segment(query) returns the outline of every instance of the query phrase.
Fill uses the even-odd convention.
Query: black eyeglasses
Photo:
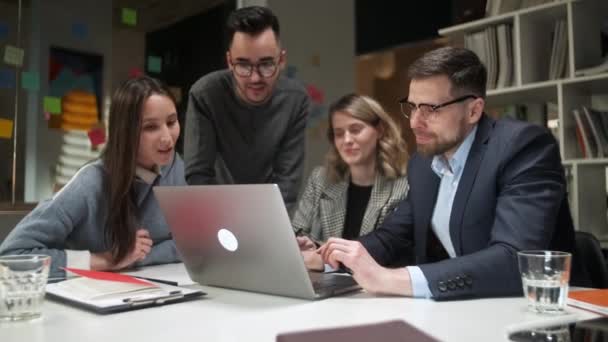
[[[274,76],[278,69],[278,62],[273,59],[271,60],[267,60],[254,64],[247,62],[243,62],[239,61],[234,63],[231,61],[230,63],[232,64],[234,72],[241,77],[249,77],[253,74],[254,68],[261,77],[268,78]],[[279,56],[277,59],[280,59],[280,54]]]
[[[417,104],[410,102],[406,98],[399,100],[400,105],[402,113],[406,118],[411,119],[414,112],[418,109],[421,116],[425,120],[436,117],[439,109],[455,103],[461,102],[470,99],[476,99],[480,96],[469,94],[437,105],[421,103]]]

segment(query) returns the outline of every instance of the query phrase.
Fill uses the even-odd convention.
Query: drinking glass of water
[[[530,310],[540,313],[556,314],[563,313],[565,309],[568,292],[571,264],[571,254],[566,252],[554,251],[533,250],[518,252],[518,260],[523,286],[524,295],[528,300],[528,306]]]
[[[45,294],[45,287],[47,282],[51,260],[51,256],[39,255],[15,255],[0,257],[0,321],[16,321],[33,319],[41,316],[42,305]]]

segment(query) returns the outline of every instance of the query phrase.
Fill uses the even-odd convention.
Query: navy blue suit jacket
[[[522,285],[516,255],[518,250],[545,249],[574,251],[574,232],[566,194],[566,185],[557,142],[548,130],[540,126],[508,119],[495,120],[483,114],[478,124],[478,129],[456,192],[450,218],[450,235],[457,257],[429,263],[427,252],[427,238],[440,181],[431,168],[432,159],[414,153],[407,169],[411,191],[379,229],[359,239],[368,251],[382,266],[396,266],[400,261],[413,259],[425,275],[434,298],[438,300],[479,297],[522,295]]]

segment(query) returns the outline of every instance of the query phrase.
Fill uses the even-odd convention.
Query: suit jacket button
[[[448,280],[447,284],[449,289],[452,290],[454,290],[456,287],[456,283],[452,280]]]
[[[444,292],[447,290],[446,284],[442,281],[439,281],[438,286],[439,291]]]
[[[471,285],[472,287],[472,282],[473,282],[471,277],[467,275],[466,277],[465,275],[465,284],[470,287]]]
[[[459,276],[457,276],[455,282],[456,280],[456,284],[459,288],[463,288],[465,284],[465,282],[463,278]]]

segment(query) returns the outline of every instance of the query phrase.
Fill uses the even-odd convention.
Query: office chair
[[[590,286],[597,288],[608,288],[608,266],[599,242],[595,236],[587,232],[578,231],[575,233],[576,245],[576,258],[578,259],[578,263],[590,281]]]

